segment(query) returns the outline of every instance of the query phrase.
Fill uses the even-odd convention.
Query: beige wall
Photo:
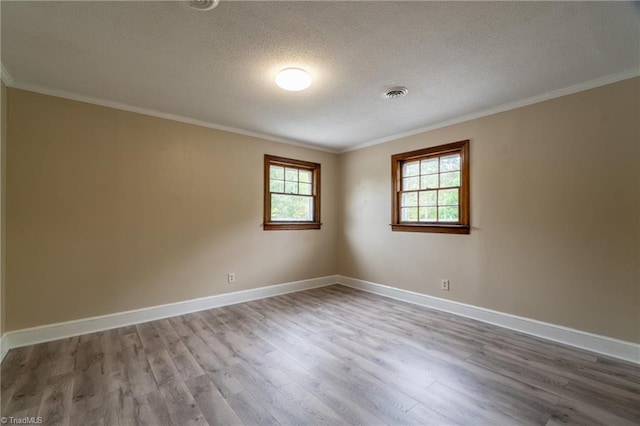
[[[337,273],[626,340],[640,343],[640,79],[634,79],[337,156],[229,133],[9,88],[11,116],[8,138],[7,197],[7,283],[6,330],[12,330]],[[390,232],[390,158],[391,154],[471,138],[472,233],[468,236]],[[323,163],[322,231],[262,231],[262,160],[264,152]],[[439,291],[439,280],[451,279],[451,292]],[[227,271],[237,273],[237,284],[226,284]]]
[[[640,105],[640,79],[633,79],[345,154],[340,157],[342,222],[344,230],[340,239],[338,261],[340,274],[634,342],[640,342]],[[390,155],[464,139],[471,139],[471,235],[454,235],[390,232]],[[445,277],[451,280],[451,292],[439,291],[439,281]]]
[[[4,332],[6,322],[5,319],[6,312],[5,307],[5,250],[6,246],[5,241],[6,195],[6,157],[7,135],[8,113],[7,89],[4,83],[0,82],[1,95],[0,118],[0,337]]]
[[[11,113],[8,150],[7,221],[7,330],[11,330],[162,304],[222,293],[334,274],[336,270],[337,222],[336,192],[337,159],[336,155],[117,110],[9,88]],[[303,231],[262,231],[263,157],[265,153],[322,163],[322,229]],[[236,272],[236,284],[227,284],[227,272]]]

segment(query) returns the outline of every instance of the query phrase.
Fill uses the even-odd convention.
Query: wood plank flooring
[[[21,417],[40,416],[46,425],[279,425],[299,424],[422,425],[552,425],[569,424],[640,425],[640,367],[449,314],[439,312],[336,285],[52,342],[10,350],[1,367],[1,415]]]

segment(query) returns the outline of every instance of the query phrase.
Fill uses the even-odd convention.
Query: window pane
[[[458,222],[458,206],[448,206],[446,207],[438,207],[438,221],[443,222]]]
[[[420,207],[419,210],[419,221],[428,222],[436,222],[437,220],[437,208],[435,207]]]
[[[270,168],[270,177],[273,179],[284,179],[284,168],[279,166],[275,166],[271,165]]]
[[[438,188],[438,176],[439,175],[435,174],[434,175],[430,175],[422,176],[419,178],[421,179],[420,184],[420,189]]]
[[[392,231],[428,232],[469,234],[471,229],[469,221],[469,196],[468,192],[469,176],[469,141],[465,140],[438,146],[432,146],[419,150],[392,155],[391,180],[393,190],[392,207]],[[417,175],[415,167],[417,162],[419,170]],[[416,177],[418,181],[416,190]]]
[[[303,170],[299,170],[299,181],[302,182],[311,183],[312,181],[312,175],[311,171]]]
[[[299,193],[303,195],[312,195],[312,186],[309,182],[309,184],[305,183],[300,183],[299,186]]]
[[[298,180],[298,169],[288,168],[286,168],[285,175],[285,179],[288,181],[293,181],[297,182]]]
[[[420,179],[417,175],[416,177],[404,178],[403,181],[403,190],[417,190],[419,189]]]
[[[458,189],[448,189],[446,190],[442,190],[438,191],[438,205],[441,206],[445,205],[452,206],[458,206]]]
[[[291,194],[297,194],[298,192],[298,183],[296,182],[292,182],[286,181],[285,184],[285,192]]]
[[[460,172],[458,171],[454,171],[456,172],[442,173],[440,176],[440,186],[443,187],[447,187],[460,186]]]
[[[291,195],[273,194],[271,197],[271,219],[274,221],[313,221],[313,198],[306,196]]]
[[[461,155],[457,154],[452,155],[440,157],[440,173],[450,171],[460,170],[460,156]]]
[[[284,181],[280,180],[273,180],[273,178],[270,182],[270,191],[273,192],[284,192]]]
[[[420,174],[420,162],[418,161],[414,161],[416,162],[404,163],[402,173],[403,177],[416,176]]]
[[[418,194],[415,192],[412,192],[408,193],[404,193],[402,194],[401,205],[403,207],[410,207],[417,206],[418,204]]]
[[[419,194],[419,205],[422,206],[435,206],[437,203],[437,191],[421,191]]]
[[[422,160],[421,163],[421,174],[429,174],[438,173],[439,169],[438,168],[438,158],[431,158],[433,159]]]
[[[408,208],[403,208],[401,209],[401,213],[402,221],[417,221],[418,215],[418,208],[416,207],[410,207]]]

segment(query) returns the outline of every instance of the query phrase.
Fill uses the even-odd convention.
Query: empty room
[[[1,1],[0,6],[1,61],[0,240],[0,424],[83,426],[143,425],[640,425],[640,4],[631,2],[224,1]]]

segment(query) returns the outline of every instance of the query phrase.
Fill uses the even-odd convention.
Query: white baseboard
[[[640,344],[620,340],[548,323],[448,300],[348,277],[339,276],[339,283],[346,286],[403,301],[451,313],[546,339],[579,348],[638,364],[640,364]]]
[[[338,283],[339,276],[327,276],[317,278],[251,289],[151,307],[82,319],[7,332],[2,338],[1,345],[1,351],[2,359],[10,349],[35,344],[136,324],[233,304],[245,302],[329,285]]]
[[[40,343],[146,322],[223,306],[336,284],[342,285],[430,308],[447,312],[565,344],[634,363],[640,364],[640,345],[565,327],[496,311],[361,280],[338,275],[335,275],[223,294],[146,308],[42,326],[8,332],[0,337],[0,361],[10,349]]]

